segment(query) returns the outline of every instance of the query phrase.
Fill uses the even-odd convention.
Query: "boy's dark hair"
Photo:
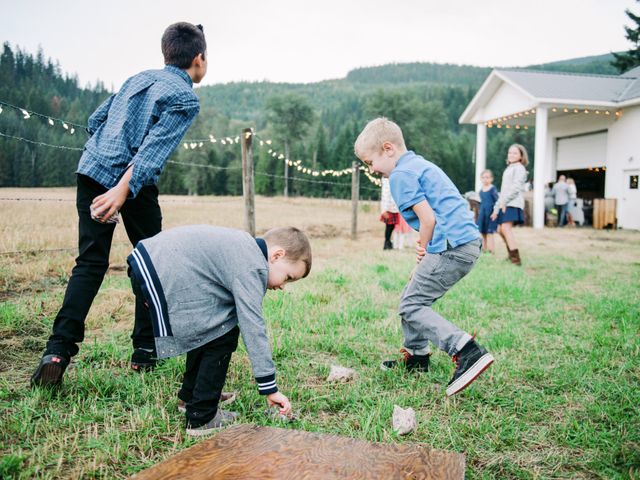
[[[311,270],[312,258],[310,242],[304,232],[294,227],[282,227],[272,229],[263,234],[263,238],[269,246],[277,245],[283,248],[286,253],[285,258],[292,262],[302,261],[305,265],[305,271],[303,278],[307,276]]]
[[[162,36],[161,47],[164,58],[165,64],[175,66],[182,69],[188,69],[191,65],[193,60],[198,54],[202,54],[204,59],[206,48],[206,42],[202,25],[196,25],[186,22],[180,22],[169,25]]]

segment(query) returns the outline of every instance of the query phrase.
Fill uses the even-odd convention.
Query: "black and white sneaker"
[[[399,351],[403,354],[403,358],[396,360],[391,360],[383,361],[379,367],[383,370],[387,370],[399,367],[404,367],[408,371],[427,372],[429,367],[429,360],[430,354],[422,355],[412,355],[406,350],[403,348]]]
[[[453,377],[449,383],[445,394],[449,397],[461,391],[468,386],[485,370],[494,362],[494,357],[472,339],[457,353],[459,354],[453,356],[453,360],[456,364],[456,369]]]

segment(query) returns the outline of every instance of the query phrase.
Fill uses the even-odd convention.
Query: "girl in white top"
[[[514,144],[509,147],[507,159],[507,167],[503,173],[499,199],[495,204],[491,220],[497,220],[499,233],[505,242],[511,262],[516,265],[521,265],[521,261],[518,248],[513,231],[513,224],[524,224],[524,200],[523,193],[528,174],[525,168],[528,164],[528,155],[525,147],[519,144]]]

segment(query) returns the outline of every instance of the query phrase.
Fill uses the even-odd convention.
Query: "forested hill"
[[[454,87],[461,91],[475,93],[493,68],[449,64],[417,63],[397,63],[378,66],[357,68],[348,72],[345,78],[302,84],[264,82],[233,82],[202,87],[198,89],[202,99],[214,106],[221,113],[233,119],[261,122],[260,112],[264,107],[265,100],[271,96],[292,93],[307,97],[315,108],[322,110],[349,99],[369,94],[374,90],[394,88],[414,88],[427,89],[447,87]],[[605,74],[617,74],[615,69],[610,63],[613,58],[612,54],[605,54],[524,67],[529,69],[582,73]]]

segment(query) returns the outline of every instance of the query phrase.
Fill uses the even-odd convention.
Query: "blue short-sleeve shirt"
[[[419,220],[412,207],[423,200],[428,202],[435,214],[436,222],[432,238],[427,248],[428,253],[438,253],[446,250],[448,246],[455,247],[469,242],[479,238],[479,232],[467,201],[463,198],[456,187],[446,174],[436,165],[411,151],[407,152],[399,158],[395,168],[390,175],[390,186],[392,195],[403,217],[412,228],[419,230],[420,225]]]

